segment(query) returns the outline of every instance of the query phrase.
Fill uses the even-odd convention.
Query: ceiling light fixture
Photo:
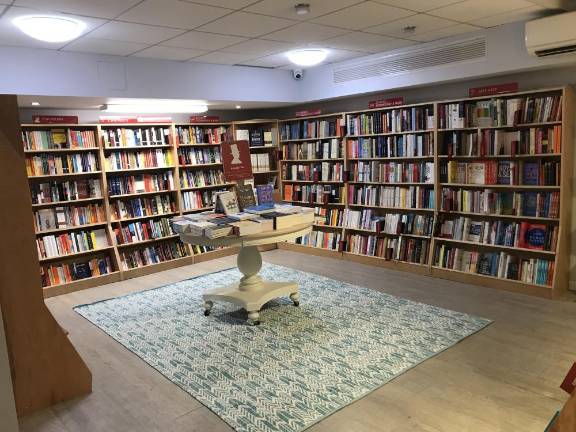
[[[236,105],[235,107],[236,109],[240,109],[243,107],[240,105]]]
[[[296,13],[296,14],[300,16],[308,14],[310,11],[310,4],[306,3],[299,3],[294,6]]]
[[[307,49],[302,49],[290,51],[287,54],[288,59],[293,63],[299,66],[313,66],[318,64],[325,60],[329,52],[325,49],[309,48]]]
[[[157,103],[153,102],[147,103],[108,104],[103,106],[102,110],[109,113],[140,114],[153,114],[176,113],[203,113],[209,110],[206,104],[194,104],[176,101],[168,103],[167,102]]]
[[[30,105],[34,106],[38,106],[41,104],[38,102],[34,101],[30,103],[32,104]]]
[[[80,36],[86,27],[85,23],[76,19],[63,16],[33,15],[16,17],[12,22],[16,26],[25,34],[33,38],[41,41],[54,43],[61,42],[66,42],[75,39]]]

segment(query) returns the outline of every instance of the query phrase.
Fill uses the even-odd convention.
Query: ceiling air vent
[[[438,47],[428,48],[418,48],[403,53],[385,55],[367,60],[333,66],[333,83],[341,83],[349,81],[387,75],[401,74],[424,69],[470,61],[484,59],[486,55],[486,37],[479,37],[455,42]]]

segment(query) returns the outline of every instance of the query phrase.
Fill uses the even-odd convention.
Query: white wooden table
[[[229,285],[209,290],[203,295],[204,305],[204,315],[209,315],[215,301],[226,301],[237,305],[245,309],[248,313],[248,322],[254,325],[259,325],[259,311],[264,304],[273,299],[283,296],[289,296],[295,306],[299,306],[299,288],[296,282],[280,282],[266,281],[258,274],[262,266],[262,258],[257,246],[287,241],[310,233],[313,224],[302,224],[280,230],[275,230],[244,236],[229,236],[212,239],[202,236],[194,236],[187,233],[180,234],[181,240],[187,243],[215,247],[240,247],[237,260],[238,269],[243,275],[240,281]]]

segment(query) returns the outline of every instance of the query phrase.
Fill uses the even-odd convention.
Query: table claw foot
[[[204,301],[204,316],[209,316],[211,312],[211,310],[213,306],[213,302],[208,300],[206,301]]]
[[[300,304],[300,297],[298,292],[294,292],[296,293],[291,293],[289,297],[293,302],[294,306],[298,307]]]
[[[259,311],[248,311],[248,318],[247,322],[252,325],[255,326],[259,325],[260,324],[259,317]]]

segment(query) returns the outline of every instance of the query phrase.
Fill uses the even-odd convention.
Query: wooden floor
[[[494,323],[484,330],[407,372],[388,384],[310,428],[311,432],[415,431],[478,432],[542,432],[553,413],[561,407],[567,397],[558,387],[566,371],[576,359],[576,303],[545,300],[325,258],[277,250],[263,254],[265,261],[320,274],[418,301],[492,319]],[[47,304],[93,372],[93,393],[87,397],[61,404],[21,420],[21,431],[26,432],[97,432],[151,431],[174,432],[215,432],[232,430],[213,413],[72,310],[73,306],[163,285],[193,276],[235,266],[235,256],[211,261],[49,299]]]

